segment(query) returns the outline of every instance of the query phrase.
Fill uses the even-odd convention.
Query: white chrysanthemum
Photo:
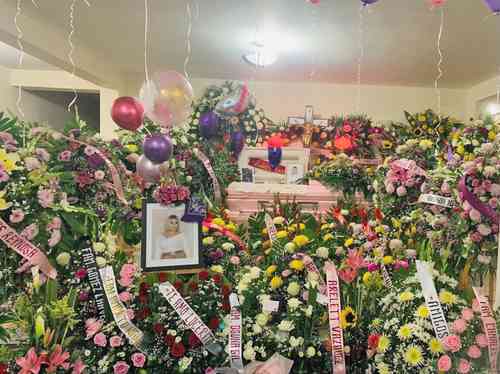
[[[292,321],[286,320],[282,320],[278,326],[279,331],[288,332],[292,331],[295,327],[294,322]]]

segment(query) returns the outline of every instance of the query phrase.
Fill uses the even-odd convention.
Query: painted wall
[[[24,119],[27,121],[34,121],[42,123],[47,123],[54,128],[61,129],[66,121],[70,118],[70,113],[68,113],[64,104],[60,98],[51,98],[41,94],[34,92],[23,90],[22,95],[21,107],[25,115]],[[18,96],[18,89],[10,85],[10,70],[0,66],[0,111],[10,111],[15,115],[20,116],[16,108],[16,103]]]
[[[497,92],[500,88],[500,76],[498,76],[482,82],[470,88],[467,92],[467,117],[474,117],[480,114],[482,107],[482,102],[487,98],[494,96],[496,96]]]

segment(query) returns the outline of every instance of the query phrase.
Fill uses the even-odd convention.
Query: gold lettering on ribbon
[[[429,194],[422,194],[421,196],[420,194],[418,201],[424,203],[441,206],[449,208],[453,208],[455,204],[454,200],[451,198],[444,197],[439,195]]]
[[[229,298],[231,307],[230,312],[230,321],[229,344],[229,351],[231,363],[231,367],[237,369],[243,369],[242,350],[242,335],[241,337],[242,329],[242,317],[241,312],[239,306],[239,302],[237,294],[232,293]]]
[[[327,276],[326,288],[327,288],[330,335],[332,350],[332,357],[333,373],[345,374],[346,372],[344,351],[343,332],[340,323],[341,302],[340,295],[340,286],[337,271],[335,265],[330,262],[325,265],[325,269]]]
[[[127,311],[125,307],[119,299],[114,272],[112,267],[108,266],[99,270],[103,284],[104,291],[107,299],[114,319],[118,327],[124,334],[127,338],[136,348],[140,348],[141,343],[143,339],[143,332],[135,326],[128,318]]]
[[[497,373],[497,363],[499,350],[499,346],[497,326],[489,303],[487,298],[481,294],[481,291],[477,288],[473,287],[476,298],[479,303],[482,322],[484,331],[487,337],[491,372]]]
[[[267,212],[265,215],[265,221],[266,227],[271,243],[274,243],[277,239],[277,230],[270,215]]]

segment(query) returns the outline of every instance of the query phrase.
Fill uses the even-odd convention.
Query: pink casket
[[[342,197],[342,193],[333,192],[317,182],[311,181],[309,185],[284,184],[260,184],[240,182],[232,182],[227,189],[227,202],[229,211],[229,218],[235,222],[240,223],[245,222],[249,216],[267,207],[271,206],[276,195],[279,195],[281,201],[291,201],[295,199],[295,202],[301,205],[304,212],[316,214],[321,214],[325,213]]]

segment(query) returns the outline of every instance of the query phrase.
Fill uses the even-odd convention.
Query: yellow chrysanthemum
[[[304,246],[308,244],[309,242],[309,238],[305,235],[297,235],[293,240],[294,244],[299,248]]]
[[[212,220],[212,224],[213,223],[219,226],[224,227],[225,225],[225,221],[221,218],[215,218]]]
[[[392,373],[389,367],[384,363],[381,363],[377,364],[377,369],[379,374],[390,374]]]
[[[393,263],[394,262],[394,258],[391,256],[385,256],[384,255],[383,260],[384,265],[389,265]]]
[[[323,240],[326,241],[333,240],[334,238],[333,234],[329,233],[323,236]]]
[[[125,147],[129,152],[134,153],[138,151],[139,149],[137,145],[130,143],[132,144],[127,144]]]
[[[301,231],[305,229],[305,224],[301,223],[299,224],[293,224],[288,227],[288,231],[293,232],[297,232],[295,231],[299,230]]]
[[[415,345],[411,345],[405,352],[404,357],[405,362],[411,366],[417,366],[422,365],[424,361],[422,352],[421,348]]]
[[[393,218],[391,218],[392,222],[392,226],[396,229],[400,228],[401,226],[402,225],[400,220]]]
[[[405,340],[410,339],[413,334],[413,329],[411,325],[407,324],[405,325],[403,325],[398,331],[398,336],[401,340]]]
[[[380,225],[379,225],[375,227],[375,232],[378,233],[384,233],[385,231],[385,230],[384,226]]]
[[[414,295],[412,292],[408,291],[405,291],[398,295],[399,301],[404,302],[408,302],[413,300],[414,299]]]
[[[434,354],[439,354],[444,352],[444,349],[442,344],[441,341],[435,338],[432,338],[429,342],[429,350]]]
[[[4,195],[7,193],[4,191],[0,191],[0,210],[5,210],[11,207],[11,203],[9,203],[4,199]]]
[[[357,316],[354,311],[351,307],[346,307],[341,311],[340,316],[340,324],[342,329],[344,329],[355,326],[357,322]]]
[[[377,347],[377,351],[382,353],[386,351],[390,346],[390,340],[387,336],[383,335],[381,336],[380,337],[379,342]]]
[[[266,270],[265,272],[268,277],[272,276],[277,270],[277,266],[275,265],[270,265]]]
[[[288,236],[288,232],[284,230],[281,230],[277,232],[276,235],[278,239],[282,239],[287,237]]]
[[[290,268],[297,271],[301,271],[304,269],[304,265],[303,261],[299,260],[292,260],[289,265]]]
[[[461,144],[457,146],[456,152],[457,154],[462,155],[465,153],[465,149],[463,145]]]
[[[363,276],[362,280],[365,285],[368,286],[372,283],[373,277],[371,272],[366,272]]]
[[[422,318],[428,318],[429,316],[429,311],[426,305],[422,305],[417,309],[416,313],[417,317]]]
[[[268,234],[268,232],[267,228],[263,228],[261,232],[264,236]]]
[[[208,233],[209,232],[209,228],[205,226],[202,227],[202,232],[204,233]]]
[[[494,141],[496,137],[496,133],[493,131],[489,131],[488,134],[488,140],[493,141]]]
[[[236,227],[237,228],[235,224],[231,223],[229,223],[225,225],[226,229],[232,232],[236,231]]]
[[[439,298],[442,304],[451,305],[456,303],[457,301],[457,296],[452,293],[448,291],[442,290],[439,295]]]
[[[321,226],[321,230],[325,230],[329,229],[329,224],[324,224]]]
[[[354,242],[354,239],[352,238],[347,238],[349,239],[345,240],[344,245],[347,247],[351,246]]]
[[[274,276],[271,280],[270,284],[273,289],[275,289],[279,288],[283,285],[283,281],[281,277],[279,276]]]

